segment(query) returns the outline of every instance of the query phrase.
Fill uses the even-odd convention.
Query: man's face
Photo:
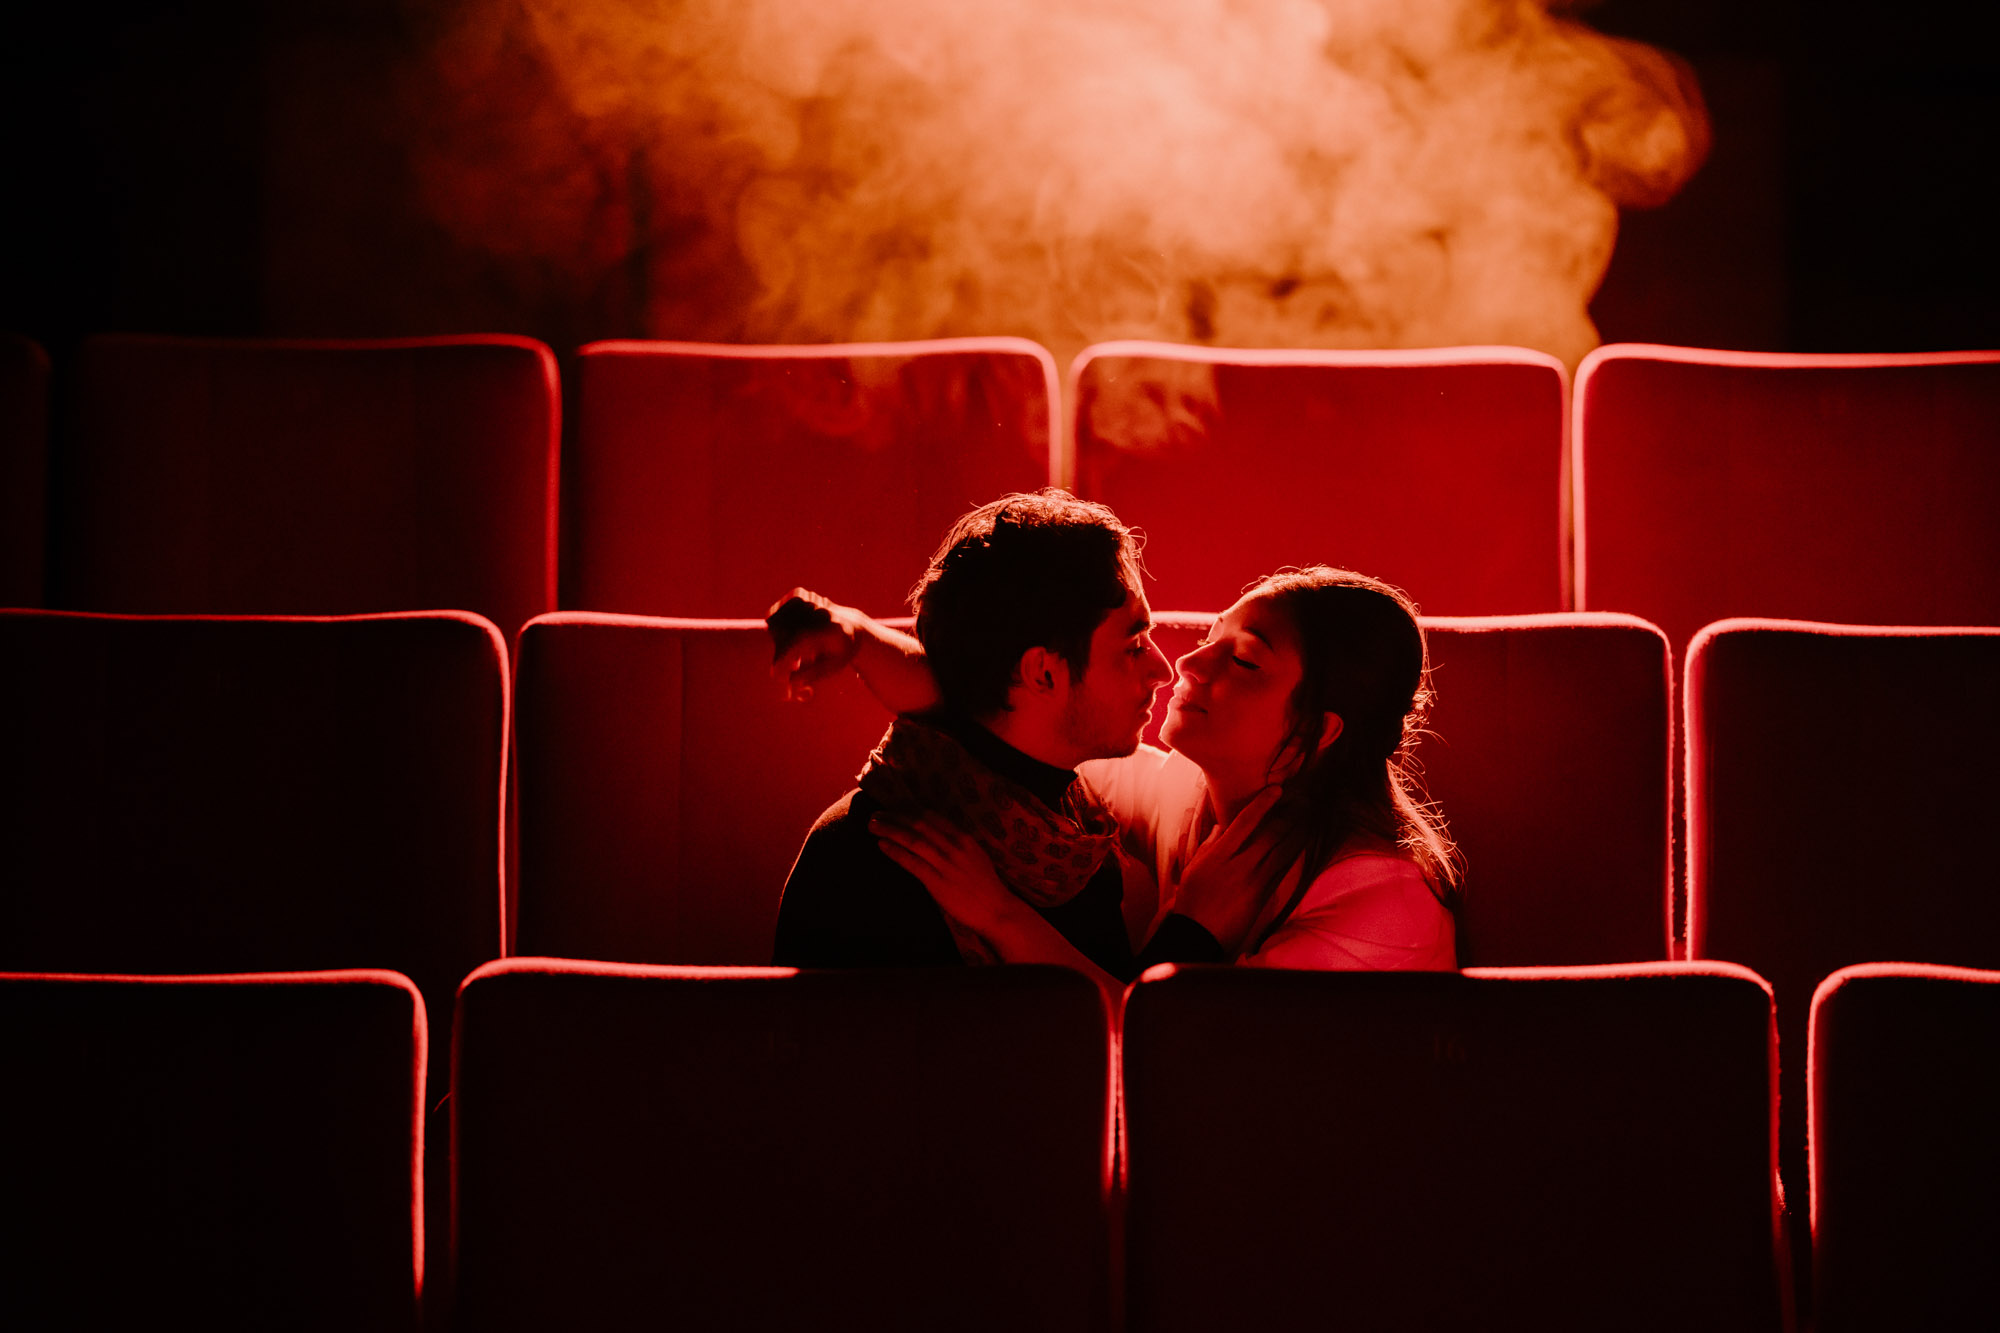
[[[1159,687],[1173,679],[1173,669],[1152,639],[1150,609],[1142,593],[1129,589],[1124,603],[1107,614],[1093,632],[1087,666],[1081,676],[1072,679],[1060,718],[1063,739],[1084,759],[1128,755],[1135,750],[1150,716],[1152,698]]]

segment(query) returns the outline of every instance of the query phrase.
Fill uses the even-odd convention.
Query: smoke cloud
[[[1618,209],[1663,203],[1701,163],[1709,132],[1699,92],[1685,63],[1656,49],[1607,37],[1537,0],[490,0],[467,0],[441,28],[411,87],[426,208],[454,237],[534,272],[545,286],[590,289],[645,336],[812,342],[1016,333],[1045,343],[1062,362],[1088,342],[1131,336],[1232,346],[1389,347],[1501,342],[1543,349],[1574,363],[1598,340],[1586,311],[1614,247]]]

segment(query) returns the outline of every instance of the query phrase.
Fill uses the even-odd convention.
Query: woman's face
[[[1273,770],[1279,751],[1292,731],[1287,705],[1304,672],[1299,639],[1288,618],[1273,607],[1268,598],[1251,595],[1240,600],[1219,618],[1203,643],[1176,662],[1178,675],[1162,731],[1162,740],[1210,774],[1242,784],[1259,784],[1285,776]]]

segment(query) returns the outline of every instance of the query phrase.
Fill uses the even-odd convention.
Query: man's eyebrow
[[[1134,620],[1128,630],[1128,637],[1134,637],[1147,634],[1154,626],[1148,617],[1141,617]]]

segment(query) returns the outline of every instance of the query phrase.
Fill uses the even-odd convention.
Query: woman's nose
[[[1204,648],[1197,648],[1184,655],[1174,663],[1177,674],[1199,681],[1206,681],[1208,661],[1203,655]]]

